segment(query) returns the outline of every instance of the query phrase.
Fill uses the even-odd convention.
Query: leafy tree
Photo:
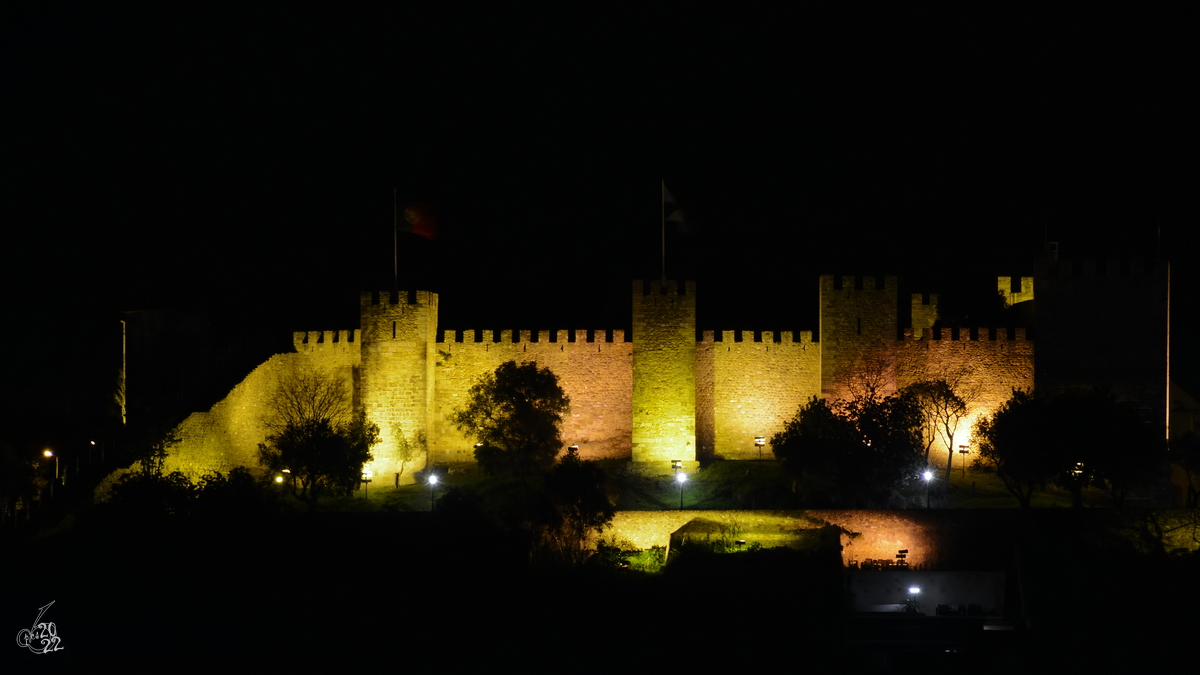
[[[1030,508],[1033,493],[1044,487],[1057,473],[1057,462],[1047,433],[1052,421],[1047,405],[1027,391],[1014,390],[1012,396],[993,415],[980,418],[976,423],[974,431],[982,462],[995,470],[1007,489],[1018,501],[1022,508]]]
[[[324,418],[289,424],[280,431],[269,436],[266,443],[259,444],[259,463],[271,472],[288,472],[292,478],[289,486],[292,495],[309,505],[311,510],[316,510],[320,496],[330,490],[350,492],[361,475],[362,467],[373,459],[370,448],[378,442],[379,432],[378,426],[366,420],[364,412],[353,414],[349,422],[338,424]]]
[[[459,429],[475,437],[482,445],[474,453],[482,471],[493,475],[508,470],[522,478],[549,469],[562,446],[560,427],[570,402],[553,372],[534,363],[518,364],[513,360],[500,365],[495,372],[486,374],[471,389],[465,406],[451,414],[450,420]]]
[[[921,465],[920,418],[910,398],[901,395],[881,398],[861,398],[831,405],[828,401],[813,396],[772,440],[773,451],[810,498],[834,504],[880,504],[891,491],[914,479]]]

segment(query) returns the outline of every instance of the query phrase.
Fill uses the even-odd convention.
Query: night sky
[[[211,313],[214,339],[235,340],[249,332],[333,329],[356,327],[359,290],[392,286],[392,195],[430,205],[440,232],[433,242],[403,234],[400,243],[400,285],[440,292],[442,328],[623,328],[629,324],[630,279],[660,276],[660,218],[653,183],[664,180],[687,215],[687,230],[668,232],[667,275],[699,279],[701,329],[816,330],[816,276],[821,273],[899,274],[917,291],[980,286],[999,274],[1027,275],[1045,240],[1058,241],[1065,257],[1165,254],[1172,256],[1176,374],[1200,394],[1195,339],[1200,283],[1197,266],[1194,76],[1180,17],[1165,15],[1058,15],[780,14],[634,17],[592,13],[517,15],[342,14],[323,9],[237,15],[173,8],[152,14],[105,8],[34,9],[8,13],[0,24],[5,239],[0,261],[8,304],[2,330],[7,354],[18,355],[6,410],[19,413],[45,396],[61,397],[79,371],[47,368],[48,359],[95,364],[99,345],[120,310],[193,309]]]

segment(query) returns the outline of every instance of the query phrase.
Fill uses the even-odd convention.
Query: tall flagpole
[[[398,217],[396,188],[393,189],[393,209],[394,213],[393,228],[393,252],[394,274],[394,290],[398,291],[398,255],[397,251],[398,247]]]
[[[665,265],[665,181],[660,180],[662,187],[662,196],[660,204],[662,213],[661,230],[661,244],[662,248],[661,261],[662,285],[665,289],[666,284]]]

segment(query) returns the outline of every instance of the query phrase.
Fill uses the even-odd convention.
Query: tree
[[[954,453],[954,438],[960,424],[966,417],[969,411],[967,398],[972,398],[971,394],[965,391],[961,394],[954,385],[942,378],[918,381],[904,388],[904,393],[909,395],[922,421],[922,433],[924,441],[924,456],[927,464],[932,445],[938,440],[942,441],[947,449],[948,455],[946,479],[948,485]]]
[[[320,496],[330,489],[349,493],[360,478],[363,466],[373,459],[370,449],[379,441],[378,425],[367,420],[363,411],[351,413],[349,392],[344,381],[324,370],[298,367],[282,377],[278,389],[268,405],[269,413],[264,423],[272,432],[259,447],[259,463],[271,472],[287,472],[292,478],[290,489],[292,494],[315,511]]]
[[[812,397],[772,440],[773,450],[810,498],[834,504],[853,504],[876,505],[885,501],[889,493],[915,478],[921,465],[920,419],[910,398],[901,395],[879,398],[862,398],[830,404],[827,400]]]
[[[1012,396],[993,415],[980,418],[976,423],[974,433],[982,461],[993,469],[1003,482],[1006,488],[1018,501],[1022,508],[1030,508],[1033,494],[1047,484],[1057,473],[1056,459],[1045,430],[1050,428],[1051,417],[1045,403],[1027,391],[1014,390]]]
[[[268,402],[268,413],[262,422],[272,432],[279,433],[290,427],[298,428],[322,420],[337,424],[347,421],[351,413],[350,394],[345,381],[327,370],[311,367],[296,366],[282,375],[274,394]]]
[[[378,442],[379,432],[377,425],[367,421],[363,412],[354,414],[348,424],[334,424],[327,420],[316,420],[289,425],[280,432],[269,436],[266,443],[259,444],[259,462],[270,472],[287,472],[292,478],[290,489],[293,496],[309,505],[310,509],[316,510],[320,496],[331,489],[343,493],[351,491],[361,475],[363,466],[373,459],[370,448]]]
[[[518,364],[513,360],[500,365],[494,373],[487,373],[470,389],[466,406],[451,414],[450,420],[461,431],[467,432],[481,443],[474,454],[484,473],[495,474],[507,469],[519,476],[532,475],[549,469],[562,446],[560,427],[570,403],[553,372],[534,363]]]

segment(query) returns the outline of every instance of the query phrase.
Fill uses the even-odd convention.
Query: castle
[[[1103,384],[1141,403],[1166,426],[1167,290],[1165,263],[1081,263],[1045,260],[1033,277],[998,277],[997,289],[1008,304],[1037,308],[1031,338],[1025,327],[941,328],[937,324],[937,295],[914,294],[901,307],[896,277],[820,276],[819,332],[697,331],[695,282],[635,281],[632,290],[632,336],[619,329],[539,331],[446,330],[438,327],[438,294],[427,291],[371,292],[361,294],[361,324],[358,330],[295,332],[294,352],[270,357],[208,411],[191,414],[177,430],[181,441],[168,464],[189,473],[256,465],[256,450],[267,434],[262,422],[280,377],[294,368],[317,368],[344,380],[354,401],[382,431],[371,470],[385,482],[403,468],[398,450],[403,440],[424,448],[423,455],[403,465],[407,473],[434,463],[472,462],[474,443],[447,421],[480,376],[506,361],[535,362],[554,371],[572,403],[562,431],[565,444],[578,446],[583,458],[627,458],[645,470],[666,470],[674,460],[692,468],[703,458],[748,459],[771,456],[770,447],[756,448],[755,437],[772,438],[811,396],[840,397],[852,390],[857,377],[876,376],[885,393],[923,379],[952,376],[971,388],[970,416],[960,427],[954,445],[968,445],[973,419],[994,410],[1017,388],[1054,388]],[[1133,327],[1119,332],[1113,322],[1119,319]],[[912,316],[902,331],[903,314]]]

